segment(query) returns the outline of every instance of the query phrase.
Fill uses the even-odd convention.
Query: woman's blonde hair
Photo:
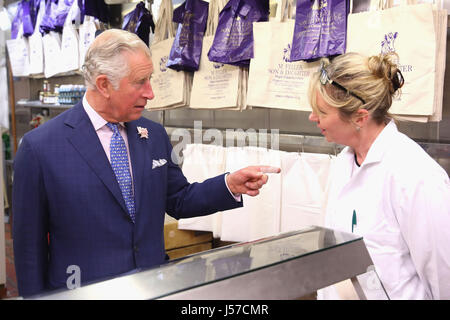
[[[316,114],[321,114],[320,110],[317,108],[316,93],[320,94],[326,103],[339,109],[339,114],[343,120],[350,120],[357,110],[362,109],[366,109],[377,123],[387,123],[392,116],[389,112],[393,98],[401,92],[398,90],[403,84],[403,77],[397,66],[396,61],[399,57],[394,53],[389,54],[367,57],[357,53],[350,52],[336,57],[330,62],[328,59],[322,59],[323,67],[327,74],[329,79],[339,84],[354,95],[330,83],[322,84],[320,78],[322,70],[320,70],[312,75],[309,85],[308,94],[311,107]],[[364,101],[359,100],[355,95],[359,97]]]
[[[128,59],[122,54],[125,52],[136,52],[138,49],[145,53],[148,58],[151,59],[150,49],[137,35],[130,32],[119,29],[109,29],[101,33],[94,41],[86,52],[85,59],[82,69],[86,85],[90,89],[94,89],[96,85],[95,81],[98,76],[103,74],[107,76],[112,85],[116,91],[119,87],[119,83],[121,79],[129,74]]]

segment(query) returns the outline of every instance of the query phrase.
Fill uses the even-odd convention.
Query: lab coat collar
[[[384,155],[392,144],[392,140],[395,135],[398,131],[397,127],[394,121],[395,120],[391,120],[380,133],[375,140],[370,148],[368,153],[362,165],[365,166],[372,163],[376,163],[381,161]],[[344,156],[350,160],[348,161],[354,161],[354,152],[352,148],[347,147],[342,151],[345,152]]]

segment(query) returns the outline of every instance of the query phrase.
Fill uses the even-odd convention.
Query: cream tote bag
[[[199,70],[194,73],[190,104],[190,108],[197,109],[235,109],[239,110],[238,93],[239,95],[239,79],[241,72],[239,67],[210,61],[207,54],[214,40],[214,34],[217,28],[219,14],[227,2],[220,0],[211,0],[209,4],[209,9],[207,27],[203,40],[202,53],[200,63]]]
[[[438,122],[442,120],[443,97],[444,89],[444,79],[446,63],[446,52],[447,30],[447,10],[441,8],[442,6],[439,2],[433,6],[433,14],[436,37],[436,63],[435,86],[433,112],[432,116],[405,115],[401,116],[396,116],[398,120],[419,122],[424,123],[429,122]]]
[[[429,121],[437,122],[442,120],[443,97],[444,91],[444,81],[446,62],[446,51],[448,14],[446,9],[441,9],[441,5],[440,0],[437,5],[434,7],[433,12],[436,34],[436,63],[435,94],[435,101],[434,105],[435,107],[433,115],[429,119]]]
[[[186,101],[186,73],[183,71],[178,71],[168,68],[166,65],[174,39],[172,36],[171,38],[161,41],[151,46],[152,58],[154,66],[154,71],[152,75],[151,82],[154,94],[154,98],[147,101],[146,109],[155,110],[159,110],[184,106]]]
[[[253,23],[254,45],[254,58],[251,60],[248,81],[247,104],[254,107],[261,107],[305,111],[311,111],[307,96],[307,91],[310,74],[316,71],[319,66],[319,62],[314,62],[308,63],[303,61],[289,62],[291,46],[295,23],[295,19],[286,19],[286,7],[289,1],[283,1],[280,14],[273,21]]]
[[[151,80],[151,84],[154,94],[154,99],[147,101],[146,109],[151,110],[161,110],[177,108],[186,106],[189,101],[189,97],[192,80],[192,75],[188,72],[172,70],[166,66],[175,35],[175,28],[172,22],[173,8],[171,0],[162,0],[159,11],[159,16],[156,24],[154,41],[150,47],[152,54],[152,59],[154,67],[154,71]]]
[[[33,34],[28,38],[30,51],[30,74],[42,74],[44,71],[44,62],[43,49],[42,36],[39,30],[40,23],[45,12],[45,0],[41,0],[40,6],[36,20],[35,28]]]
[[[205,36],[203,40],[203,44],[199,70],[194,73],[190,104],[190,108],[197,109],[236,109],[238,105],[239,77],[241,72],[239,67],[215,62],[209,61],[207,54],[214,40],[214,36]]]
[[[372,0],[371,11],[348,15],[347,48],[347,52],[358,52],[368,56],[395,51],[399,57],[398,63],[405,80],[405,84],[401,90],[401,97],[393,101],[390,111],[394,114],[407,115],[431,116],[434,110],[436,65],[436,38],[434,25],[432,4],[423,4],[407,5],[403,3],[399,6],[382,10],[373,10],[376,6]]]

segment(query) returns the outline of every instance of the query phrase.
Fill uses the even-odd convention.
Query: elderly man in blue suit
[[[83,68],[87,90],[82,102],[24,136],[14,162],[13,208],[14,212],[13,231],[15,262],[19,295],[28,296],[66,286],[69,266],[79,266],[82,283],[91,282],[136,270],[161,265],[166,261],[163,231],[165,212],[178,219],[209,214],[242,206],[241,194],[255,196],[267,181],[267,172],[279,172],[279,168],[254,166],[208,179],[201,183],[189,184],[178,166],[171,159],[172,146],[163,126],[140,116],[147,101],[154,97],[150,82],[153,67],[148,47],[136,35],[117,29],[105,31],[98,36],[87,52]]]

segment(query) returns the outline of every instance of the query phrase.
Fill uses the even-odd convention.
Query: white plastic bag
[[[190,183],[201,182],[211,177],[221,174],[225,171],[225,158],[226,150],[224,147],[216,145],[194,144],[188,144],[183,152],[184,159],[182,169],[184,174]],[[188,230],[205,231],[213,232],[213,238],[220,238],[222,212],[217,212],[213,214],[199,217],[183,219],[178,219],[178,229]]]
[[[35,28],[33,33],[28,39],[29,43],[30,55],[30,74],[42,74],[44,71],[44,57],[43,50],[42,35],[39,30],[40,23],[45,12],[45,0],[41,0],[40,6],[36,20]]]
[[[86,53],[91,43],[94,41],[96,32],[99,28],[98,23],[96,23],[95,18],[91,16],[85,16],[83,24],[79,27],[79,67],[83,66]]]
[[[17,77],[22,76],[29,76],[30,72],[29,49],[28,39],[23,36],[23,29],[22,25],[20,25],[17,37],[16,39],[12,39],[6,40],[6,45],[7,47],[13,75]]]
[[[0,27],[0,127],[7,129],[9,128],[9,116],[8,85],[6,64],[5,39],[5,33]]]
[[[61,72],[66,72],[76,70],[78,70],[80,66],[79,51],[79,38],[77,28],[79,26],[80,18],[80,10],[78,6],[78,1],[74,1],[70,9],[64,24],[62,35],[61,54]],[[75,19],[75,24],[71,23]]]
[[[42,41],[43,39],[44,57],[44,74],[46,78],[48,78],[60,73],[61,67],[61,36],[58,32],[50,31],[49,33],[44,35]]]
[[[281,179],[281,175],[271,175],[267,183],[260,190],[260,194],[254,198],[243,194],[243,199],[244,207],[229,210],[222,212],[222,222],[221,241],[249,241],[275,235],[280,232]],[[281,167],[280,151],[256,147],[232,147],[227,149],[226,156],[226,172],[233,172],[244,167],[257,164]]]

